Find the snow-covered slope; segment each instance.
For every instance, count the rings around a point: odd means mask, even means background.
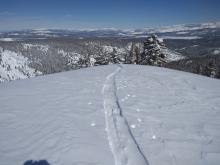
[[[84,69],[23,80],[0,84],[0,165],[19,165],[30,159],[35,160],[45,159],[52,165],[123,165],[186,165],[211,165],[218,165],[220,161],[220,108],[220,81],[192,74],[156,67],[132,65],[110,65]]]
[[[166,60],[167,62],[176,61],[186,58],[179,53],[170,49],[166,48],[167,49],[162,49],[162,51],[165,55],[166,56]]]
[[[14,80],[19,79],[23,79],[36,76],[42,74],[42,73],[28,66],[29,62],[27,58],[15,52],[7,50],[3,50],[0,46],[0,82]]]

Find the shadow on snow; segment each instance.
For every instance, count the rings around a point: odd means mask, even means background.
[[[34,160],[29,160],[25,162],[24,165],[50,165],[46,160],[32,161]]]

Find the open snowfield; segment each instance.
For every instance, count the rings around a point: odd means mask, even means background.
[[[176,165],[220,165],[220,81],[218,80],[192,74],[161,68],[147,66],[127,65],[110,65],[90,68],[33,78],[26,80],[13,81],[0,84],[0,165],[21,165],[28,160],[46,160],[52,165]]]

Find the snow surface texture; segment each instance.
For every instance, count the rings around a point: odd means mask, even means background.
[[[14,80],[19,79],[23,79],[36,76],[42,74],[41,72],[37,71],[34,70],[36,69],[31,68],[28,66],[29,62],[28,59],[20,54],[18,54],[15,52],[14,52],[7,50],[2,50],[2,48],[0,48],[0,82]]]
[[[142,164],[159,165],[186,165],[211,165],[219,165],[220,159],[220,120],[220,84],[218,80],[183,72],[149,66],[127,65],[121,65],[121,69],[116,65],[111,65],[90,68],[33,78],[26,80],[0,84],[0,161],[0,165],[22,164],[28,160],[46,160],[52,165],[70,164],[75,165],[111,165],[115,164],[126,165]]]
[[[116,92],[115,79],[116,74],[120,72],[122,68],[123,67],[119,67],[115,72],[111,73],[106,79],[102,92],[104,96],[104,106],[106,122],[106,129],[108,136],[109,143],[115,160],[115,165],[132,165],[136,164],[141,165],[148,165],[148,163],[135,140],[129,128],[129,126],[124,116],[121,108],[119,104]]]

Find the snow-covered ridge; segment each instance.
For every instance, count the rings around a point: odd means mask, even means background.
[[[2,50],[4,49],[0,48],[0,82],[7,81],[9,81],[19,79],[23,79],[36,76],[42,74],[42,73],[28,66],[29,62],[30,63],[27,58],[18,53],[7,50]]]
[[[29,160],[46,160],[52,165],[116,165],[109,144],[116,148],[117,162],[121,165],[138,165],[142,158],[133,140],[135,139],[142,153],[147,159],[150,165],[187,165],[207,165],[219,165],[220,159],[220,108],[220,89],[219,80],[178,71],[156,67],[133,65],[122,65],[120,72],[117,65],[109,65],[84,69],[39,77],[25,81],[18,81],[10,83],[0,84],[0,124],[0,159],[2,165],[20,165]],[[105,131],[105,116],[109,122],[110,130]],[[100,92],[105,89],[104,97]],[[108,139],[109,136],[118,138]],[[122,118],[126,118],[127,124]],[[117,102],[121,107],[116,106]]]

